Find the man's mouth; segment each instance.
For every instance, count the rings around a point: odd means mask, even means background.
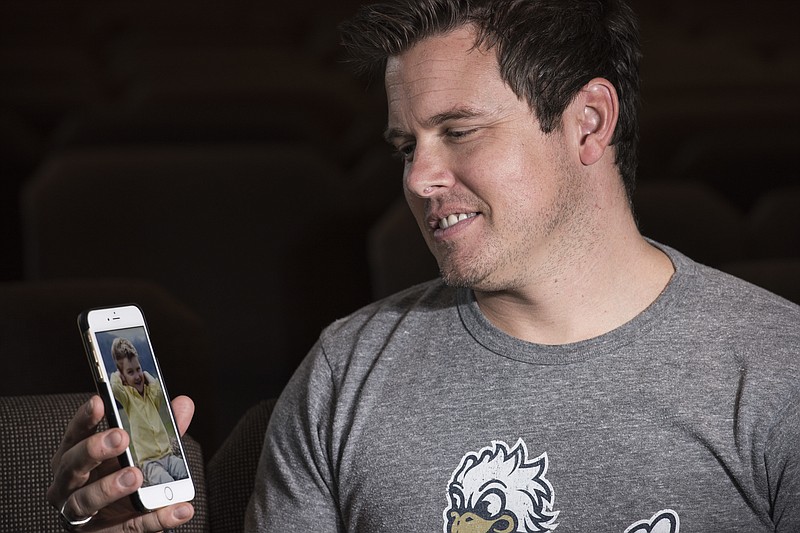
[[[438,224],[438,229],[446,229],[460,222],[469,218],[475,217],[478,213],[473,212],[471,213],[463,213],[451,214],[446,217],[439,219]]]

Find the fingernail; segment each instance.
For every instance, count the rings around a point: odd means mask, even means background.
[[[85,407],[85,413],[87,417],[91,417],[91,416],[93,412],[93,399],[90,399],[86,402]]]
[[[105,438],[105,444],[109,447],[114,448],[120,445],[122,441],[122,437],[119,431],[111,431]]]
[[[175,519],[182,520],[186,519],[191,516],[191,512],[189,506],[182,505],[175,508],[173,515]]]
[[[136,476],[130,471],[126,471],[120,476],[119,480],[120,484],[124,487],[131,487],[135,485],[136,481]]]

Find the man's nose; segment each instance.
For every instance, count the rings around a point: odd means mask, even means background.
[[[420,198],[428,198],[453,185],[454,177],[446,156],[431,148],[421,147],[418,143],[412,160],[406,163],[404,171],[404,185],[411,194]]]

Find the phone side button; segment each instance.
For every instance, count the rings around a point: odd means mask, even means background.
[[[164,492],[166,499],[170,501],[172,500],[174,496],[173,492],[170,487],[165,487]]]

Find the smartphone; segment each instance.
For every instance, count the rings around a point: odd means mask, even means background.
[[[98,391],[105,404],[105,413],[110,426],[124,429],[130,435],[130,445],[119,458],[121,466],[136,466],[143,472],[144,484],[133,496],[134,505],[141,511],[149,511],[174,503],[192,500],[196,493],[170,403],[165,381],[154,352],[142,310],[135,304],[93,309],[82,312],[77,319],[85,349]]]

